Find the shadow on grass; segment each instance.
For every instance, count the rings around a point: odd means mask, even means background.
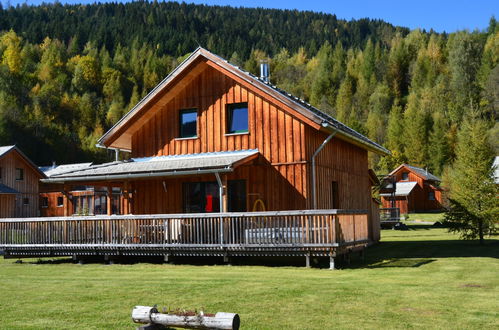
[[[451,240],[422,240],[420,241],[397,241],[381,242],[367,249],[365,259],[356,258],[352,259],[352,263],[348,268],[372,268],[395,267],[420,267],[435,261],[439,258],[471,258],[484,257],[499,259],[499,240],[487,240],[485,245],[480,245],[475,241]]]
[[[380,268],[403,267],[412,267],[414,268],[422,266],[430,263],[436,261],[435,259],[429,259],[413,258],[415,259],[407,258],[399,258],[401,259],[397,259],[385,260],[378,263],[372,264],[367,266],[367,268]]]

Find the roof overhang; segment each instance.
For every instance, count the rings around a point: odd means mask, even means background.
[[[393,195],[396,197],[403,197],[408,196],[417,185],[417,182],[411,181],[407,182],[397,182],[395,187],[395,191]],[[389,193],[383,193],[379,195],[385,197],[393,196]]]
[[[125,162],[117,162],[92,166],[87,169],[54,176],[41,180],[44,183],[57,183],[62,184],[72,182],[78,182],[82,183],[87,182],[114,181],[143,180],[163,177],[186,176],[193,176],[208,174],[233,172],[238,166],[245,164],[257,158],[259,154],[258,150],[244,150],[242,151],[195,154],[142,158],[135,159]]]

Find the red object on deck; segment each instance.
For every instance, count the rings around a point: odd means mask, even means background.
[[[205,211],[208,212],[213,212],[213,196],[211,195],[206,195],[206,204]]]

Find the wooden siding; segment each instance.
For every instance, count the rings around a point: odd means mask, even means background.
[[[166,103],[154,117],[143,123],[142,127],[133,134],[132,141],[132,157],[141,157],[198,153],[247,149],[258,149],[270,163],[284,163],[305,161],[305,142],[302,138],[305,125],[301,121],[244,87],[207,65],[206,69],[181,90],[177,94],[170,102]],[[238,134],[226,134],[226,104],[248,102],[248,133]],[[179,139],[179,109],[198,108],[198,138]]]
[[[48,200],[48,206],[46,207],[41,206],[40,208],[41,216],[44,217],[57,217],[64,216],[64,207],[62,206],[57,206],[57,201],[58,197],[63,197],[63,194],[59,192],[51,192],[49,193],[40,193],[40,200],[46,197]],[[40,201],[40,205],[42,205],[41,203]]]
[[[0,218],[8,218],[15,217],[15,200],[16,196],[15,195],[5,194],[0,194]]]
[[[307,185],[306,155],[304,134],[305,124],[297,118],[255,93],[251,89],[238,84],[232,79],[206,65],[206,69],[184,87],[132,136],[132,157],[140,157],[185,154],[248,149],[258,149],[262,156],[257,162],[258,166],[251,170],[245,166],[226,177],[230,180],[236,178],[247,180],[248,192],[248,210],[252,210],[253,201],[259,198],[263,200],[268,210],[300,209],[306,207]],[[161,182],[142,181],[135,183],[136,213],[146,213],[177,212],[181,211],[181,200],[169,202],[165,205],[160,202],[170,198],[164,194]],[[226,104],[248,102],[248,133],[238,134],[226,134]],[[178,139],[179,127],[179,109],[198,108],[197,138]],[[181,197],[181,183],[169,184],[175,192],[171,198],[176,199]],[[214,181],[214,175],[181,179],[185,181]]]
[[[359,209],[368,210],[371,206],[371,185],[368,172],[367,151],[358,147],[352,145],[342,140],[333,137],[316,158],[317,194],[317,207],[323,209],[333,208],[333,201],[332,182],[337,182],[338,186],[338,208],[343,209]],[[307,128],[307,141],[309,141],[308,151],[309,149],[310,159],[312,154],[328,136],[326,133],[319,133],[311,128]]]
[[[14,217],[34,217],[39,215],[39,195],[38,197],[40,175],[17,151],[13,150],[0,158],[0,166],[2,169],[2,175],[0,182],[1,183],[19,192],[19,194],[16,194],[14,199],[10,198],[10,202],[7,202],[4,198],[4,203],[14,203]],[[24,172],[24,176],[23,180],[16,180],[16,168],[21,168]],[[28,205],[24,204],[24,199],[28,199]]]

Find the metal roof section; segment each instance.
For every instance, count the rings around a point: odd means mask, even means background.
[[[417,184],[417,182],[397,182],[396,185],[395,192],[395,196],[408,196]],[[383,194],[380,194],[380,196],[391,196],[391,194],[387,193]]]
[[[359,143],[368,149],[385,155],[389,155],[390,151],[327,114],[314,107],[303,100],[288,93],[274,85],[230,63],[226,60],[219,56],[210,52],[203,48],[199,47],[176,68],[160,83],[108,131],[98,140],[98,146],[105,147],[105,140],[112,134],[119,130],[122,125],[130,119],[145,105],[151,100],[181,72],[191,63],[196,59],[201,56],[228,70],[249,83],[263,91],[272,92],[277,92],[275,96],[279,96],[290,104],[292,108],[313,121],[332,131],[338,131],[339,133]]]
[[[5,185],[0,183],[0,194],[19,194],[19,191],[16,190]]]
[[[16,145],[13,145],[9,146],[0,146],[0,157],[1,157],[5,154],[6,154],[11,150],[16,147],[14,146]]]
[[[92,161],[88,163],[82,163],[68,164],[47,166],[43,167],[39,167],[40,170],[45,173],[46,176],[49,177],[56,175],[59,175],[65,173],[71,172],[77,170],[81,170],[89,167],[92,165]]]
[[[139,158],[134,158],[128,161],[124,161],[114,162],[96,165],[92,165],[87,168],[82,169],[51,176],[51,177],[42,181],[47,183],[75,181],[100,181],[130,179],[187,175],[196,175],[212,173],[232,172],[234,168],[257,157],[260,152],[256,149],[247,150],[180,155],[163,156]]]

